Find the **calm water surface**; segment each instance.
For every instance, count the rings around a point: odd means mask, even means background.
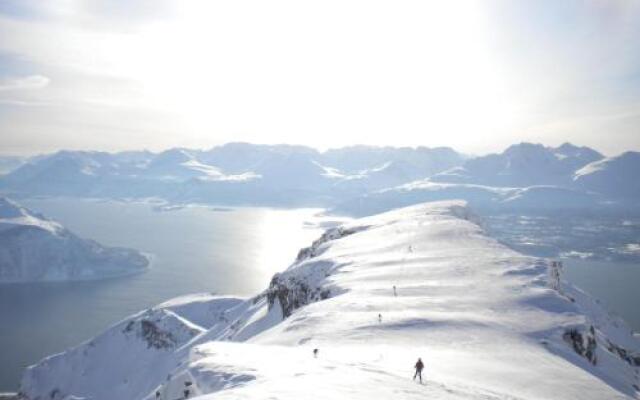
[[[634,331],[640,332],[640,264],[616,262],[573,259],[563,260],[566,279],[603,302],[606,309],[622,317]]]
[[[193,207],[165,212],[154,211],[153,207],[144,203],[126,203],[64,199],[22,201],[27,207],[58,220],[80,236],[97,240],[106,245],[131,247],[153,255],[154,261],[149,272],[133,276],[102,281],[68,283],[0,285],[0,391],[17,389],[22,369],[45,356],[65,349],[90,338],[128,315],[180,295],[199,292],[211,292],[222,294],[253,295],[266,288],[272,275],[285,268],[293,261],[299,248],[307,246],[322,233],[317,223],[328,222],[317,217],[318,209],[281,210],[257,208],[218,209],[203,207]]]

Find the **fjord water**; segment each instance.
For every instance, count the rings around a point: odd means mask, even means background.
[[[151,269],[139,275],[93,282],[51,283],[0,285],[0,391],[16,390],[23,368],[46,356],[63,350],[90,338],[126,316],[180,295],[202,292],[212,292],[218,294],[253,295],[266,288],[272,275],[288,266],[294,259],[299,249],[308,245],[322,233],[319,222],[330,223],[315,216],[319,209],[282,210],[261,208],[238,208],[230,209],[191,207],[169,211],[157,211],[149,204],[69,199],[23,200],[24,205],[59,221],[80,236],[96,240],[106,245],[131,247],[153,255]]]
[[[588,293],[602,303],[605,308],[621,316],[634,331],[640,333],[640,289],[640,263],[585,260],[572,258],[563,260],[565,274],[565,278]]]

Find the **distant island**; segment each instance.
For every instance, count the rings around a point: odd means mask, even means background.
[[[104,246],[92,240],[80,238],[57,222],[32,211],[7,198],[0,197],[0,283],[37,282],[93,280],[128,275],[145,271],[149,265],[149,258],[134,249]]]

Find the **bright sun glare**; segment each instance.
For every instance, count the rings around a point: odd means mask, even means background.
[[[520,141],[556,146],[565,141],[590,146],[611,155],[638,147],[636,127],[640,108],[637,72],[640,61],[634,40],[640,33],[640,3],[623,1],[549,2],[503,2],[472,0],[394,2],[374,0],[308,2],[291,0],[224,2],[197,0],[82,1],[66,0],[47,2],[7,0],[0,3],[0,130],[10,132],[0,142],[8,152],[29,154],[66,148],[118,151],[145,148],[158,151],[173,147],[206,148],[233,141],[300,144],[322,149],[360,144],[384,146],[447,146],[471,155],[498,152]],[[601,140],[604,131],[614,140]]]
[[[296,2],[265,3],[256,1],[245,7],[227,3],[200,3],[182,7],[170,21],[146,26],[132,41],[129,37],[118,44],[121,64],[117,67],[141,85],[147,102],[177,115],[204,142],[214,129],[224,128],[244,134],[259,133],[264,126],[298,127],[299,131],[317,135],[316,146],[325,147],[341,143],[341,135],[348,131],[357,136],[354,141],[370,142],[369,131],[374,128],[389,132],[406,132],[413,135],[474,132],[481,138],[483,133],[505,130],[512,124],[515,113],[511,106],[514,102],[503,72],[498,68],[488,40],[487,22],[481,3],[467,2],[465,7],[449,2],[410,2],[399,4],[380,2],[331,2],[302,7]],[[422,139],[410,136],[397,138],[414,145]],[[422,115],[421,126],[412,126],[411,115]],[[282,129],[293,133],[289,140],[296,143],[296,129]],[[318,118],[318,114],[331,116],[331,120]]]

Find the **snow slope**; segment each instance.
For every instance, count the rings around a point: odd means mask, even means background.
[[[0,176],[11,172],[22,165],[28,160],[24,157],[12,156],[0,155]]]
[[[58,223],[31,211],[6,198],[0,197],[0,283],[15,282],[85,280],[125,275],[143,271],[148,267],[149,260],[137,251],[130,249],[105,247],[96,242],[78,237]]]
[[[173,300],[124,320],[95,339],[27,368],[20,388],[23,399],[179,399],[184,397],[206,399],[498,399],[614,399],[639,398],[640,343],[623,321],[606,313],[593,299],[564,282],[556,284],[549,261],[523,256],[485,235],[478,221],[462,201],[422,204],[350,222],[329,230],[309,247],[300,251],[294,264],[275,276],[265,291],[248,300],[201,295]],[[423,386],[411,380],[413,365],[419,356],[426,362]],[[319,349],[318,357],[313,357],[312,349]]]
[[[575,173],[573,178],[575,186],[602,193],[614,198],[620,198],[630,200],[630,202],[636,204],[640,195],[640,184],[637,178],[637,173],[640,169],[640,152],[635,152],[629,151],[615,157],[606,158],[586,165]]]

